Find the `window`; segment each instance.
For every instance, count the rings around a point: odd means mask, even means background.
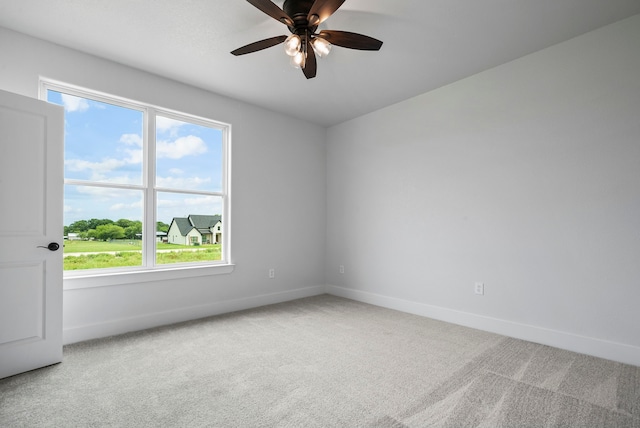
[[[64,261],[65,275],[103,273],[108,269],[119,272],[229,264],[229,193],[228,186],[229,126],[210,120],[51,82],[43,82],[43,96],[48,101],[65,107],[64,189]]]

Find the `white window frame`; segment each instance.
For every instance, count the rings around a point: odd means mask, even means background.
[[[143,181],[141,185],[132,185],[107,183],[104,187],[138,190],[142,190],[144,195],[143,224],[143,257],[142,266],[117,268],[111,268],[64,272],[64,289],[74,289],[127,284],[232,273],[235,266],[231,260],[231,125],[210,119],[164,108],[48,79],[40,78],[39,99],[46,101],[48,89],[54,91],[115,105],[144,112],[143,152],[145,159],[143,166]],[[163,188],[155,186],[155,154],[156,128],[155,119],[157,115],[199,125],[216,128],[222,131],[222,188],[220,192],[212,192],[186,191],[190,194],[196,194],[218,196],[222,198],[222,243],[221,260],[216,261],[160,265],[155,265],[156,239],[155,233],[144,233],[145,226],[156,224],[156,204],[158,192],[185,193],[176,189]],[[75,185],[88,185],[86,181],[65,178],[64,184]],[[90,185],[100,186],[99,182]]]

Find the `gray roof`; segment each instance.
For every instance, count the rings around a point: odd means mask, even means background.
[[[221,220],[221,215],[189,215],[188,219],[190,220],[192,225],[198,229],[208,229],[214,226]]]
[[[172,223],[175,223],[179,230],[182,236],[185,236],[194,228],[188,218],[177,217],[173,217]]]

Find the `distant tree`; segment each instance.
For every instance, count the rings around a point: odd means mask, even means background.
[[[126,229],[128,227],[129,227],[136,222],[134,220],[124,219],[120,219],[116,221],[115,224]]]
[[[126,238],[129,239],[133,239],[140,238],[136,235],[142,234],[142,222],[138,221],[133,221],[130,225],[124,228],[124,233]]]
[[[95,229],[91,229],[87,231],[80,234],[83,239],[97,239],[97,232]]]
[[[156,230],[158,231],[167,233],[169,229],[170,225],[160,221],[158,221],[157,224],[157,228]]]
[[[68,232],[85,232],[92,228],[90,227],[89,226],[89,222],[85,220],[79,220],[72,223],[68,226]]]
[[[114,224],[113,220],[107,219],[97,219],[93,218],[93,219],[88,220],[89,229],[96,229],[97,231],[97,227],[101,225],[107,225]]]
[[[96,238],[100,240],[107,241],[113,239],[121,239],[125,237],[125,229],[117,225],[113,224],[104,224],[96,227],[95,232],[96,230]]]
[[[63,234],[64,236],[68,236],[69,230],[69,226],[64,226],[63,229]]]

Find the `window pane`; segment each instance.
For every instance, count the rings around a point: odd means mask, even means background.
[[[142,265],[142,229],[143,191],[85,186],[65,185],[64,206],[64,270],[74,270],[121,267]]]
[[[158,208],[157,216],[160,228],[164,224],[169,225],[166,229],[166,234],[158,232],[156,255],[156,264],[182,263],[221,260],[222,240],[222,197],[159,192],[157,204]]]
[[[182,190],[191,190],[220,192],[222,188],[222,130],[176,120],[161,116],[156,116],[156,187]]]
[[[71,179],[124,184],[142,184],[143,132],[143,111],[136,110],[48,90],[47,95],[49,102],[64,106],[65,112],[65,167],[64,174],[66,179]]]

